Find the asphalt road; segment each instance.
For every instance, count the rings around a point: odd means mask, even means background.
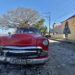
[[[0,75],[75,75],[75,46],[73,44],[63,43],[58,41],[50,40],[48,41],[50,41],[49,50],[49,61],[44,65],[37,65],[27,66],[23,66],[9,65],[10,64],[6,65],[0,64]]]

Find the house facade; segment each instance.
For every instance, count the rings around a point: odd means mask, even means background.
[[[66,22],[68,22],[68,26],[70,30],[71,34],[68,35],[68,38],[72,40],[75,40],[75,15],[72,16],[64,21],[61,22],[62,25],[61,30],[62,34],[63,33],[65,26]]]

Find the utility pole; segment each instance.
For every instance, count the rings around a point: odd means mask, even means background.
[[[51,18],[51,12],[47,12],[43,14],[45,14],[48,15],[43,17],[46,17],[48,19],[49,23],[48,22],[49,26],[49,36],[50,34],[50,30]]]
[[[49,36],[50,34],[50,26],[51,20],[51,16],[49,14]]]

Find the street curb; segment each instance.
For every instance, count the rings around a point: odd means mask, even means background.
[[[48,40],[50,40],[60,41],[61,42],[71,44],[75,44],[75,42],[74,42],[67,40],[60,40],[52,38]]]

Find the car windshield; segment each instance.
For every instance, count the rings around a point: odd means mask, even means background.
[[[17,33],[32,33],[37,34],[35,33],[40,34],[40,29],[36,28],[29,28],[25,27],[27,28],[19,28],[17,29]]]

